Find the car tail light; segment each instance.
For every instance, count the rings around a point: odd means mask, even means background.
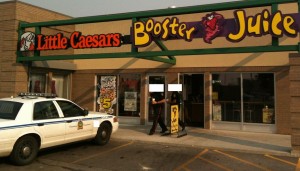
[[[118,117],[114,117],[113,120],[113,122],[118,122]]]

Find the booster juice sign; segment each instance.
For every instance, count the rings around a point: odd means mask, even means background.
[[[60,50],[70,48],[76,49],[95,48],[113,47],[117,47],[121,46],[121,34],[117,33],[105,34],[101,34],[87,35],[85,36],[81,34],[81,32],[76,31],[71,34],[69,38],[64,36],[61,32],[55,35],[44,35],[40,34],[36,35],[35,34],[31,32],[27,32],[21,35],[20,50],[21,51],[40,50],[38,51],[49,50]]]
[[[184,39],[191,42],[193,38],[203,38],[204,42],[211,44],[213,39],[217,37],[226,37],[227,40],[233,42],[238,42],[243,40],[247,36],[259,37],[268,34],[270,34],[275,37],[281,37],[284,35],[291,37],[296,37],[300,29],[300,14],[282,14],[280,10],[271,15],[268,10],[264,10],[254,16],[247,16],[246,11],[242,10],[236,10],[234,13],[235,18],[231,19],[225,19],[223,15],[213,12],[203,17],[201,21],[189,22],[179,22],[179,18],[165,19],[163,22],[155,21],[149,18],[146,22],[138,21],[133,24],[132,33],[133,44],[138,47],[143,47],[149,45],[153,39],[169,40],[176,39]]]

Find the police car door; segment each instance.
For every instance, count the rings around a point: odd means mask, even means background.
[[[42,147],[47,147],[64,143],[65,133],[65,123],[63,119],[64,118],[60,118],[58,111],[53,101],[49,100],[50,101],[42,101],[34,103],[33,112],[33,123],[35,123],[35,129],[42,137]]]
[[[62,114],[63,112],[65,123],[66,121],[66,134],[65,138],[67,142],[75,141],[84,139],[88,138],[92,136],[93,126],[93,120],[84,115],[84,110],[75,104],[69,101],[63,100],[56,100],[57,103],[60,107]]]

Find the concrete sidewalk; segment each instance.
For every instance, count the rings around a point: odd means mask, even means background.
[[[291,136],[289,135],[270,134],[264,133],[256,133],[248,132],[232,131],[210,130],[203,129],[199,128],[190,127],[186,127],[187,135],[182,137],[177,138],[177,134],[162,136],[159,132],[161,128],[157,128],[155,135],[148,135],[151,126],[141,125],[130,125],[120,124],[119,129],[116,133],[112,135],[112,139],[118,139],[140,141],[152,142],[168,144],[191,146],[195,146],[205,148],[214,149],[218,149],[234,151],[276,155],[285,156],[291,156]]]

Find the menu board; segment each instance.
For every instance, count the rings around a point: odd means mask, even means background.
[[[137,92],[125,92],[124,108],[124,111],[136,111],[137,109]]]
[[[213,104],[213,120],[216,121],[221,121],[222,120],[221,109],[221,105],[219,104]]]

